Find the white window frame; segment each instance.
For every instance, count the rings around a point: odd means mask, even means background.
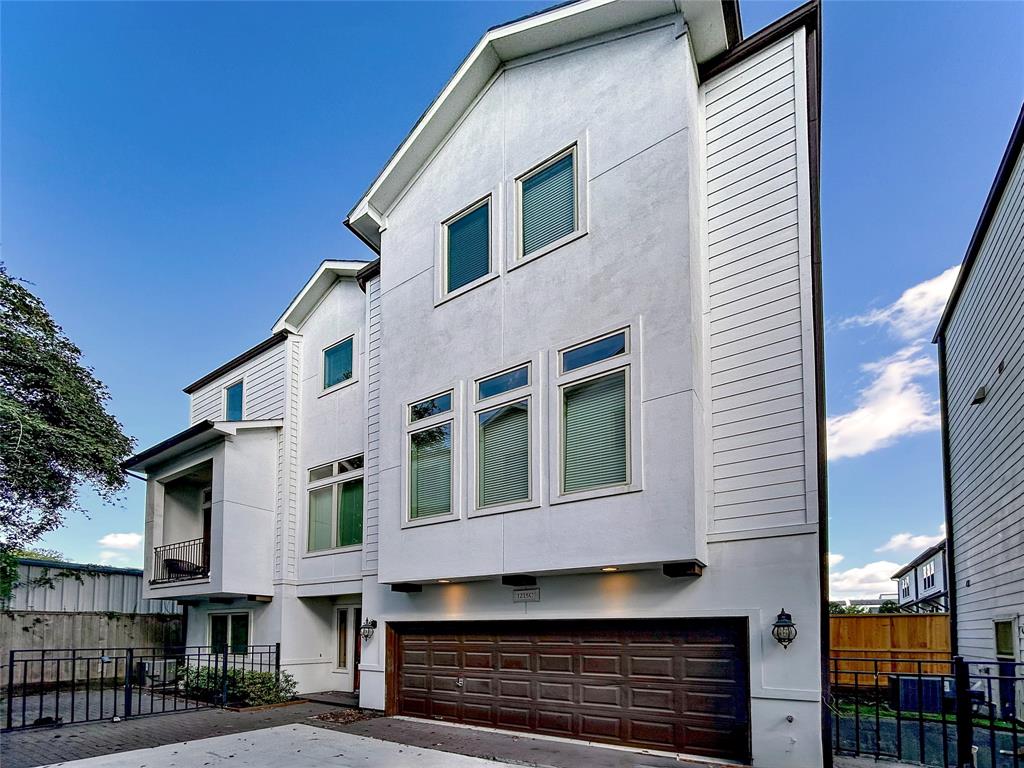
[[[516,364],[475,377],[471,380],[472,392],[470,399],[469,452],[470,456],[468,478],[469,517],[477,517],[539,507],[542,503],[541,494],[541,463],[540,458],[543,454],[542,414],[543,410],[541,381],[543,376],[541,355],[536,355]],[[522,400],[528,400],[529,417],[529,497],[525,500],[484,507],[480,505],[479,494],[479,413]],[[478,388],[480,382],[525,366],[528,368],[529,381],[526,385],[495,395],[481,399]]]
[[[922,587],[923,591],[928,591],[935,588],[936,584],[935,573],[936,575],[935,561],[931,560],[922,566]],[[927,583],[930,577],[932,581],[932,584]]]
[[[463,387],[460,380],[429,393],[402,403],[402,421],[404,428],[402,467],[402,497],[401,528],[409,528],[448,522],[461,519],[463,506],[462,479],[462,433]],[[451,422],[451,510],[449,514],[415,518],[411,518],[411,438],[413,434],[427,428],[442,425]],[[450,411],[411,421],[411,407],[417,404],[447,394],[451,394],[452,407]]]
[[[339,462],[350,460],[361,455],[354,454],[344,458],[325,463],[317,464],[307,468],[305,475],[306,480],[305,509],[303,532],[304,540],[302,558],[310,558],[362,550],[365,542],[365,507],[366,503],[365,468],[365,455],[364,466],[358,469],[334,474],[329,477],[313,481],[309,481],[309,472],[317,468],[331,464],[337,473]],[[340,485],[355,479],[364,479],[363,518],[363,541],[358,544],[314,550],[309,549],[310,501],[311,493],[332,485],[332,541],[337,541],[337,504]]]
[[[325,396],[356,383],[359,379],[359,372],[361,364],[358,341],[358,334],[354,332],[347,336],[342,337],[336,341],[322,348],[320,354],[320,391],[319,396]],[[326,382],[325,377],[326,373],[325,366],[327,351],[349,340],[352,340],[352,374],[349,378],[329,387],[324,386]]]
[[[900,590],[901,598],[908,599],[910,598],[910,580],[909,576],[905,576],[901,577],[900,584]]]
[[[230,382],[222,386],[222,408],[221,412],[224,421],[228,421],[228,390],[236,385],[241,384],[242,388],[242,414],[240,420],[244,421],[246,413],[246,396],[247,390],[246,377],[243,376]]]
[[[549,496],[551,505],[636,492],[643,490],[641,374],[641,322],[638,316],[631,321],[609,327],[585,338],[564,345],[550,352],[550,384],[549,433],[554,439],[554,447],[548,458]],[[562,489],[564,440],[562,415],[564,391],[568,387],[621,370],[626,371],[626,391],[628,399],[626,432],[627,442],[627,480],[624,484],[564,493]],[[626,331],[626,353],[586,365],[562,374],[562,353],[596,341]]]
[[[440,222],[438,229],[435,263],[435,307],[472,290],[500,276],[499,266],[501,262],[500,253],[501,232],[500,211],[500,189],[494,189],[477,198],[471,203]],[[485,204],[489,205],[488,238],[488,269],[487,273],[473,281],[449,292],[447,288],[448,280],[448,229],[449,225]]]
[[[226,616],[230,617],[246,615],[247,627],[248,647],[253,647],[253,615],[251,610],[240,609],[242,610],[220,610],[207,613],[206,630],[206,647],[213,651],[212,640],[212,621],[214,616]],[[227,643],[228,655],[236,657],[244,655],[230,652],[231,646],[231,626],[233,622],[233,618],[228,618],[228,624]]]
[[[546,154],[527,169],[517,174],[507,181],[510,212],[509,218],[513,224],[510,228],[507,267],[509,271],[538,259],[588,234],[589,228],[587,135],[585,131],[571,141],[562,143],[557,151]],[[574,173],[576,218],[574,230],[549,244],[529,254],[523,254],[522,222],[522,183],[526,179],[561,159],[568,153],[574,154]]]

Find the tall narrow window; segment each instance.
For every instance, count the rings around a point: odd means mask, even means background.
[[[448,422],[410,433],[410,518],[415,519],[452,513],[452,423]]]
[[[446,253],[445,258],[445,292],[450,293],[481,278],[490,272],[490,247],[489,234],[490,228],[489,199],[445,224]]]
[[[575,170],[576,154],[573,148],[525,176],[519,181],[521,241],[521,256],[526,256],[574,232],[577,228],[577,196],[575,186]]]
[[[308,552],[360,545],[363,539],[363,457],[359,455],[315,467],[308,472],[309,483],[316,486],[310,488],[308,500]]]
[[[1006,658],[1015,659],[1013,621],[994,621],[995,637],[995,648],[997,658]]]
[[[629,479],[629,455],[627,443],[627,371],[621,370],[565,387],[562,394],[562,422],[563,444],[562,489],[565,493],[626,484]]]
[[[527,500],[530,496],[530,426],[529,399],[524,399],[478,413],[479,444],[478,503],[480,508]]]
[[[243,419],[243,382],[240,381],[226,388],[225,393],[225,420],[230,421],[239,421]]]
[[[328,389],[353,378],[353,339],[349,338],[328,348],[324,351],[323,370],[323,389]]]
[[[337,668],[342,669],[347,668],[347,641],[348,625],[347,621],[348,613],[348,608],[342,608],[337,610],[338,633],[337,637],[338,641],[337,654]]]
[[[232,654],[241,655],[248,653],[249,641],[249,613],[232,613],[210,614],[209,619],[209,627],[210,645],[212,653],[224,653],[228,651]]]

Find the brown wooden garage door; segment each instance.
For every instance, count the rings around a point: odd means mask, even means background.
[[[687,619],[681,620],[472,622],[392,625],[396,633],[392,645],[397,683],[389,708],[399,714],[746,761],[750,758],[748,669],[745,619]]]

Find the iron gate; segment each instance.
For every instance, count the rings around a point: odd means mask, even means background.
[[[273,673],[277,680],[280,676],[280,644],[218,649],[202,646],[179,646],[168,648],[81,648],[13,650],[8,655],[2,718],[5,730],[43,726],[123,719],[145,715],[184,711],[232,704],[232,695],[246,675],[254,672]]]
[[[836,657],[830,659],[830,678],[833,751],[837,754],[871,756],[946,768],[1024,768],[1024,664],[1007,661],[969,661],[957,656],[951,659],[911,659]]]

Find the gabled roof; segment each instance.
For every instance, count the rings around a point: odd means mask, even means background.
[[[946,545],[946,541],[944,538],[941,542],[927,549],[916,557],[910,562],[904,566],[893,575],[891,579],[895,580],[926,562],[940,552],[944,552]]]
[[[372,249],[379,253],[383,215],[451,130],[494,74],[505,62],[652,19],[681,12],[691,33],[691,44],[698,63],[706,62],[739,42],[741,33],[737,0],[580,0],[556,6],[491,29],[487,31],[389,160],[374,182],[346,218],[345,224]]]
[[[937,343],[944,334],[984,240],[1010,178],[1024,147],[1024,106],[1023,104],[1010,139],[985,202],[966,254],[933,338],[933,343]]]
[[[315,307],[337,280],[347,278],[354,280],[359,273],[369,262],[363,261],[324,260],[295,297],[273,327],[274,333],[296,332]]]

